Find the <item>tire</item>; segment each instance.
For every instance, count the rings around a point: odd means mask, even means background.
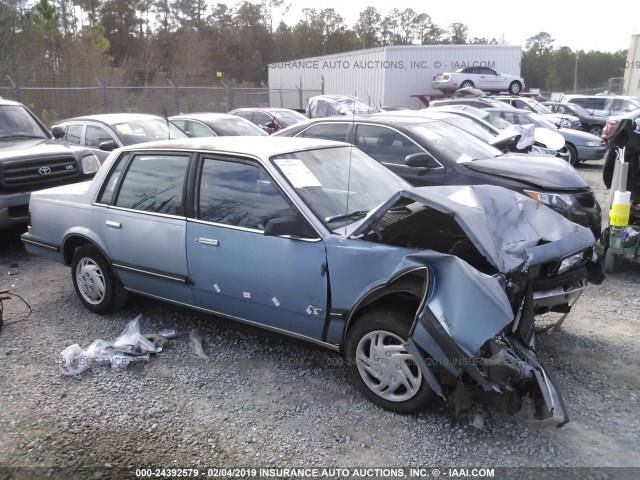
[[[459,88],[474,88],[475,86],[473,82],[469,80],[466,80],[461,83]]]
[[[522,84],[518,81],[515,81],[511,82],[508,88],[509,93],[512,94],[518,94],[521,92],[522,88]]]
[[[579,161],[577,151],[575,147],[571,144],[570,143],[566,143],[565,145],[569,154],[569,156],[567,160],[569,164],[575,167],[579,164]]]
[[[598,125],[593,125],[589,127],[588,132],[594,135],[601,137],[602,135],[603,127]]]
[[[357,386],[370,401],[386,409],[400,413],[415,413],[424,409],[434,395],[413,358],[402,346],[408,337],[413,315],[411,311],[398,307],[377,308],[364,313],[347,333],[345,345],[345,355],[350,373]]]
[[[97,248],[91,245],[86,245],[76,249],[71,265],[72,279],[77,295],[88,310],[100,314],[118,310],[126,304],[127,294],[117,276],[107,261]]]

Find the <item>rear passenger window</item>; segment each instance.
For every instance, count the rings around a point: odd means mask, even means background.
[[[98,199],[98,203],[106,204],[108,205],[112,204],[115,191],[122,173],[122,171],[127,162],[128,155],[122,155],[117,161],[116,165],[112,170],[109,177],[104,185],[103,190]]]
[[[185,179],[189,161],[189,155],[167,155],[143,154],[135,156],[125,174],[115,204],[116,206],[126,208],[164,214],[185,216],[183,201]]]

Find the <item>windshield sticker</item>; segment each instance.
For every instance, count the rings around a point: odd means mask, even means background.
[[[132,135],[133,133],[131,127],[127,124],[120,124],[116,125],[116,130],[117,128],[118,132],[124,135]]]
[[[296,159],[279,159],[274,161],[285,176],[290,182],[294,188],[300,188],[316,186],[322,186],[322,185],[315,175],[309,170],[302,160]]]

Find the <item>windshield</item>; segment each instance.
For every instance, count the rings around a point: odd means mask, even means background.
[[[25,108],[19,105],[5,105],[0,107],[0,138],[25,137],[48,138],[46,133]]]
[[[268,133],[253,123],[240,117],[236,117],[232,119],[225,118],[215,121],[206,121],[207,125],[219,136],[268,136]]]
[[[541,116],[535,113],[531,113],[528,118],[530,118],[532,122],[530,123],[534,123],[537,127],[541,127],[548,128],[553,130],[557,130],[559,128],[558,127],[548,120]]]
[[[581,106],[576,104],[571,104],[571,106],[560,105],[563,107],[564,111],[565,112],[561,112],[565,114],[574,114],[580,116],[591,116],[592,114],[586,110]]]
[[[503,130],[511,126],[509,122],[497,115],[487,112],[487,116],[483,119],[498,129]]]
[[[405,128],[411,132],[413,137],[417,140],[439,160],[444,159],[450,162],[462,162],[481,159],[493,158],[503,153],[472,135],[455,127],[442,122],[426,122],[421,124],[406,125]]]
[[[306,116],[294,111],[289,112],[285,111],[275,111],[277,112],[272,112],[272,114],[280,124],[286,127],[309,120]]]
[[[536,113],[545,115],[552,114],[554,113],[549,109],[549,108],[544,105],[540,103],[535,102],[531,102],[533,103],[533,107]]]
[[[330,231],[334,231],[362,219],[365,214],[384,202],[400,190],[411,188],[409,184],[364,153],[356,148],[348,147],[337,147],[290,153],[272,157],[272,161],[282,175],[308,206]],[[361,213],[342,218],[354,212]]]
[[[114,127],[120,136],[125,145],[131,145],[158,140],[177,139],[189,138],[184,132],[174,125],[162,119],[158,118],[159,119],[137,120],[115,124]],[[170,127],[170,136],[168,129]]]
[[[485,142],[490,142],[495,136],[486,129],[480,124],[471,119],[459,116],[446,118],[441,121],[454,126],[468,133]]]

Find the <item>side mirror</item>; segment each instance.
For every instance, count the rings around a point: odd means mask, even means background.
[[[405,158],[405,165],[415,168],[420,168],[426,170],[440,167],[440,164],[436,161],[434,157],[427,153],[417,153],[409,155]]]
[[[57,139],[62,139],[65,135],[65,131],[63,127],[58,126],[54,126],[51,131],[52,136]]]
[[[288,236],[306,238],[313,238],[316,236],[306,224],[297,216],[293,215],[293,216],[280,217],[269,220],[266,225],[264,231],[264,236]]]
[[[105,151],[112,151],[119,147],[118,146],[116,142],[114,140],[110,140],[110,141],[103,142],[99,144],[99,149]]]

